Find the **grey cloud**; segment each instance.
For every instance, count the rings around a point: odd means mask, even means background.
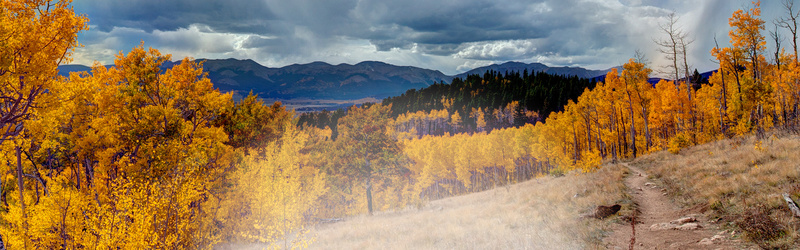
[[[399,1],[371,0],[229,0],[177,0],[165,1],[131,0],[126,1],[82,0],[74,2],[76,11],[86,13],[91,20],[92,30],[80,36],[83,44],[126,50],[144,40],[152,45],[197,52],[196,58],[211,54],[244,55],[269,61],[297,60],[301,63],[330,59],[326,55],[358,54],[364,57],[396,52],[410,54],[401,58],[415,62],[453,60],[464,66],[468,60],[482,61],[470,65],[509,60],[532,61],[542,60],[563,65],[597,65],[603,63],[610,65],[626,61],[636,48],[652,52],[652,38],[657,35],[657,23],[676,6],[698,4],[690,0],[672,2],[652,0],[630,1],[562,0],[470,0],[448,1],[415,0]],[[720,6],[738,8],[738,3],[720,0],[699,3],[703,11],[697,21],[710,17],[716,19],[713,25],[691,24],[686,27],[704,33],[716,32],[718,25],[725,25],[730,12],[718,10]],[[696,43],[705,55],[709,49],[707,39]],[[710,34],[697,34],[698,37],[713,38]],[[370,60],[390,60],[377,57]],[[726,33],[718,32],[723,40]],[[685,13],[692,8],[683,7]]]
[[[527,13],[525,8],[519,8],[515,3],[507,1],[485,1],[481,0],[463,1],[428,1],[424,0],[391,2],[364,0],[353,10],[354,16],[359,18],[365,23],[373,24],[368,32],[359,33],[354,35],[364,37],[381,44],[398,44],[399,48],[411,43],[430,44],[447,44],[494,40],[527,39],[545,37],[549,32],[549,28],[537,27],[527,18],[523,18]],[[383,36],[386,27],[402,32],[392,37]]]
[[[247,0],[211,1],[183,0],[158,1],[142,0],[113,1],[101,0],[83,0],[74,2],[76,11],[86,13],[90,19],[90,23],[102,31],[110,31],[115,27],[125,27],[141,29],[150,32],[154,30],[170,31],[188,27],[192,24],[204,24],[219,32],[264,32],[275,28],[273,24],[277,19],[264,2]]]
[[[275,39],[271,38],[267,38],[256,35],[249,35],[241,44],[242,48],[247,49],[251,49],[272,46],[273,46],[279,43]]]
[[[108,31],[116,27],[125,27],[143,30],[151,33],[155,30],[170,31],[188,27],[195,24],[215,32],[225,32],[274,37],[260,42],[253,36],[242,43],[243,48],[253,48],[263,45],[268,51],[289,52],[299,50],[290,46],[307,45],[323,48],[327,45],[296,35],[299,28],[314,34],[314,39],[326,41],[339,37],[368,40],[380,51],[417,48],[416,52],[438,55],[472,54],[466,58],[493,60],[515,57],[506,53],[471,53],[460,49],[476,49],[473,45],[464,45],[477,42],[508,41],[542,39],[539,48],[529,47],[530,51],[516,51],[517,57],[531,57],[531,52],[551,52],[561,54],[577,54],[582,52],[580,48],[608,45],[609,40],[618,38],[619,34],[597,37],[598,33],[594,29],[609,30],[624,29],[624,19],[618,16],[628,13],[617,13],[605,5],[594,2],[549,0],[532,1],[486,0],[442,1],[417,0],[407,1],[353,0],[317,1],[308,0],[288,1],[271,0],[267,1],[193,1],[189,0],[167,1],[110,1],[88,0],[80,4],[101,31]],[[575,46],[569,48],[559,47],[567,42],[558,37],[553,37],[554,32],[563,35],[578,37],[580,42],[572,41]]]

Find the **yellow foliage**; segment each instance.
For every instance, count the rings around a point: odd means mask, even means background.
[[[674,154],[678,154],[679,153],[681,149],[685,148],[691,145],[691,143],[688,137],[685,133],[680,133],[670,138],[668,146],[668,151]]]
[[[319,205],[316,200],[326,192],[325,175],[310,166],[303,166],[299,152],[305,145],[309,137],[304,132],[298,131],[293,124],[287,123],[284,128],[287,133],[277,141],[269,144],[266,148],[256,149],[261,152],[247,154],[237,165],[236,169],[230,176],[232,187],[226,199],[222,201],[221,215],[220,219],[223,223],[223,236],[227,241],[272,243],[291,234],[297,235],[297,240],[307,241],[311,239],[300,237],[305,232],[303,228],[311,222],[305,217]]]
[[[584,173],[589,172],[593,172],[598,169],[602,163],[602,158],[598,150],[595,149],[590,151],[583,151],[581,155],[581,159],[578,164],[579,167]]]

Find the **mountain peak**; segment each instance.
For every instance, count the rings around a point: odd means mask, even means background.
[[[550,67],[544,64],[536,62],[532,63],[527,63],[512,61],[511,61],[500,64],[494,64],[487,66],[476,68],[454,76],[456,78],[465,78],[470,75],[481,75],[490,70],[501,73],[510,72],[522,72],[526,70],[530,73],[539,72],[544,72],[550,74],[556,75],[575,76],[583,78],[592,78],[597,76],[606,74],[609,70],[590,70],[578,67],[570,67],[566,66],[560,67]]]
[[[234,91],[239,94],[245,94],[251,90],[262,98],[283,99],[303,98],[313,99],[351,100],[369,97],[378,98],[399,95],[410,89],[417,89],[441,82],[450,83],[454,77],[446,75],[439,71],[409,66],[398,66],[378,61],[363,61],[353,65],[343,63],[334,66],[326,62],[317,61],[305,64],[294,64],[278,68],[266,67],[250,59],[227,58],[229,59],[196,59],[206,61],[203,66],[209,77],[217,88],[224,92]],[[573,67],[549,67],[540,63],[527,63],[511,61],[477,68],[455,76],[463,78],[471,74],[481,75],[490,69],[500,73],[511,72],[545,72],[550,74],[567,75],[590,78],[607,73],[607,71],[596,71]],[[89,70],[88,66],[64,65],[58,67],[65,76],[69,72]],[[161,65],[167,68],[180,61]]]
[[[386,62],[374,61],[363,61],[353,65],[356,66],[388,66],[391,64],[384,63]]]
[[[323,67],[334,66],[326,62],[320,61],[315,61],[304,65],[307,66],[320,67],[325,66]]]

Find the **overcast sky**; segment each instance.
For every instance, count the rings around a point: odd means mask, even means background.
[[[553,66],[577,66],[593,69],[604,69],[625,63],[638,49],[645,53],[653,68],[659,68],[665,61],[653,41],[665,35],[658,31],[659,23],[664,23],[668,14],[674,12],[680,17],[680,26],[696,40],[690,46],[690,63],[702,72],[715,68],[709,52],[714,45],[714,34],[724,47],[728,45],[728,19],[735,10],[750,7],[749,1],[739,0],[503,0],[405,0],[399,1],[363,0],[140,0],[113,1],[102,0],[74,0],[75,12],[86,14],[90,20],[90,30],[79,34],[79,40],[85,47],[76,50],[74,63],[89,65],[95,60],[108,65],[119,51],[127,52],[142,41],[148,46],[173,55],[174,60],[186,57],[218,59],[223,58],[252,59],[266,66],[275,67],[321,61],[333,64],[354,63],[369,60],[434,69],[452,75],[477,67],[507,61],[538,62]],[[769,0],[762,3],[762,19],[766,20],[768,29],[773,29],[772,20],[783,14],[779,0]]]

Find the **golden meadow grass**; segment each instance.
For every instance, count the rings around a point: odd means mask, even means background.
[[[315,239],[310,248],[323,249],[518,249],[569,249],[602,248],[601,242],[611,223],[620,223],[620,218],[632,212],[630,200],[622,180],[629,171],[621,165],[607,164],[595,173],[571,174],[561,177],[548,176],[483,192],[428,202],[424,207],[379,213],[374,216],[359,216],[347,218],[343,222],[318,225],[309,232]],[[667,187],[670,198],[683,207],[699,207],[732,230],[742,230],[735,224],[756,207],[763,206],[767,214],[784,230],[778,238],[764,241],[746,233],[747,238],[764,247],[784,248],[796,246],[800,222],[791,215],[780,195],[786,191],[797,201],[800,194],[800,136],[777,133],[759,141],[753,136],[722,140],[687,148],[675,155],[664,150],[634,159],[631,163],[650,173],[654,181]],[[620,215],[607,221],[581,220],[579,214],[590,210],[594,205],[619,203],[623,205]]]
[[[408,208],[403,210],[379,213],[373,216],[359,216],[347,218],[343,222],[320,225],[310,231],[315,239],[310,248],[323,249],[574,249],[599,248],[604,231],[612,221],[581,220],[578,215],[600,204],[629,203],[622,180],[628,169],[620,165],[606,165],[603,169],[587,174],[568,174],[562,177],[549,176],[482,192],[432,201],[421,208]]]

